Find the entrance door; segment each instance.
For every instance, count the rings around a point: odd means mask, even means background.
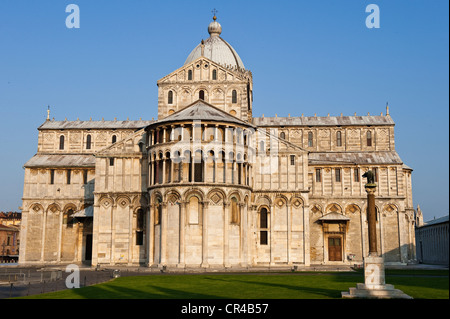
[[[342,241],[340,237],[329,237],[328,240],[328,249],[329,261],[342,261]]]
[[[92,258],[92,234],[87,234],[86,237],[85,255],[85,260],[91,260]]]

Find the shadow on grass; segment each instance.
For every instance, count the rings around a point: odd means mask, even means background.
[[[347,273],[327,273],[327,275],[315,274],[245,275],[183,275],[122,277],[103,284],[83,288],[36,296],[38,298],[77,299],[154,299],[158,300],[165,299],[297,299],[341,299],[341,291],[347,291],[351,287],[355,287],[357,283],[365,282],[363,274]],[[429,291],[427,298],[442,298],[446,293],[448,299],[448,277],[441,278],[419,277],[387,276],[386,282],[394,285],[398,288],[404,287],[403,291],[413,297],[422,295],[425,290]]]
[[[215,296],[210,294],[195,293],[164,287],[160,287],[152,285],[148,286],[146,291],[122,286],[108,285],[107,287],[103,286],[94,286],[83,289],[77,289],[72,292],[82,298],[91,299],[187,299],[185,298],[194,299],[219,299],[224,297]],[[154,290],[154,292],[148,291],[150,290]]]

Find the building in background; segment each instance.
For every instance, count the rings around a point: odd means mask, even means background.
[[[426,264],[449,265],[449,215],[420,224],[416,228],[416,238],[417,258],[418,262]]]
[[[0,212],[0,262],[17,262],[19,255],[20,235],[19,237],[21,217],[21,213],[15,212]]]

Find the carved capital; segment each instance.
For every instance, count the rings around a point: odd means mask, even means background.
[[[369,194],[374,194],[376,191],[376,185],[374,184],[366,184],[365,187],[366,192]]]

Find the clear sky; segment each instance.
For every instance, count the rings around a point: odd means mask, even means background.
[[[0,0],[0,175],[0,211],[18,211],[23,191],[24,163],[37,152],[37,127],[45,121],[48,104],[51,109],[51,116],[58,120],[90,120],[112,120],[116,117],[120,120],[157,117],[157,80],[182,66],[190,51],[208,36],[207,27],[212,20],[212,8],[218,9],[217,17],[223,28],[221,36],[235,48],[247,68],[252,71],[254,83],[254,116],[288,116],[304,116],[351,115],[381,114],[388,101],[391,115],[395,122],[396,149],[404,163],[413,168],[413,188],[414,208],[420,205],[426,220],[447,215],[449,210],[449,0],[378,0],[364,1],[352,0],[282,1],[251,0],[166,1],[122,0],[42,0],[38,1]],[[78,4],[80,11],[80,28],[66,28],[66,5]],[[369,3],[379,6],[380,27],[368,29],[366,25],[366,7]]]

